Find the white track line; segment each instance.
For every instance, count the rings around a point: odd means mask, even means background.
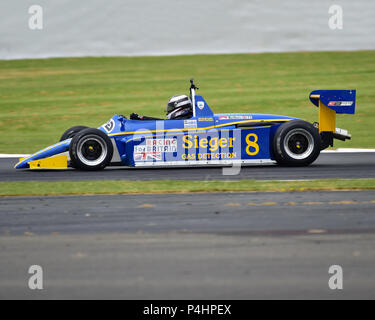
[[[28,154],[0,154],[0,158],[17,158],[31,156]]]
[[[368,153],[375,152],[375,149],[369,149],[351,148],[339,148],[335,150],[323,150],[322,153]]]

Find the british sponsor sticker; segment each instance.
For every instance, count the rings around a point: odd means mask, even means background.
[[[162,158],[162,154],[159,152],[136,152],[138,153],[134,153],[134,160],[137,161],[158,160],[161,160]]]
[[[353,105],[353,101],[330,101],[328,105],[329,106],[351,106]]]
[[[177,139],[175,138],[155,139],[149,138],[151,139],[146,139],[145,142],[139,145],[134,146],[134,155],[140,153],[154,153],[177,152]]]

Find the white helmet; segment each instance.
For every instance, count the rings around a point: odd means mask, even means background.
[[[190,118],[193,114],[193,108],[192,103],[189,97],[185,95],[174,95],[169,101],[166,108],[167,115],[167,119],[169,120],[186,119]]]

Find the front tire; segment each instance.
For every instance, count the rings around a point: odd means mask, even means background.
[[[87,128],[77,133],[73,138],[70,145],[69,152],[72,166],[78,169],[91,171],[104,169],[111,161],[113,153],[113,146],[109,137],[103,132],[97,129]]]
[[[321,139],[318,130],[311,124],[305,121],[299,120],[292,120],[281,125],[276,131],[273,142],[273,150],[275,158],[278,164],[286,166],[307,166],[316,160],[320,153],[321,147]]]
[[[61,137],[60,140],[61,141],[71,138],[72,138],[79,132],[83,130],[89,128],[85,126],[74,126],[65,131]]]

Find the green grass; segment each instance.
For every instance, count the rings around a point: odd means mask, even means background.
[[[37,182],[33,181],[25,182],[0,182],[0,196],[42,195],[63,195],[86,194],[116,194],[139,193],[176,193],[199,192],[236,192],[267,191],[299,191],[322,190],[354,190],[375,189],[375,179],[353,179],[349,180],[329,179],[322,180],[298,181],[261,181],[251,180],[229,181],[193,181],[171,180],[149,181],[129,181],[125,180],[117,181],[110,180],[106,181],[79,181],[49,182]]]
[[[0,61],[0,153],[30,153],[56,142],[64,130],[74,125],[86,125],[92,127],[97,127],[105,122],[115,113],[127,115],[132,112],[154,116],[164,116],[164,108],[170,96],[180,93],[188,93],[188,79],[193,76],[201,89],[199,93],[203,95],[214,112],[247,112],[270,113],[295,116],[311,121],[317,120],[317,109],[309,102],[308,95],[314,89],[357,89],[357,114],[353,116],[349,115],[339,115],[337,125],[350,131],[353,135],[353,140],[343,143],[338,141],[335,147],[375,147],[375,135],[371,134],[375,119],[374,107],[375,103],[375,51],[362,51],[358,52],[320,52],[219,55],[203,55],[168,57],[76,58],[28,60]]]

